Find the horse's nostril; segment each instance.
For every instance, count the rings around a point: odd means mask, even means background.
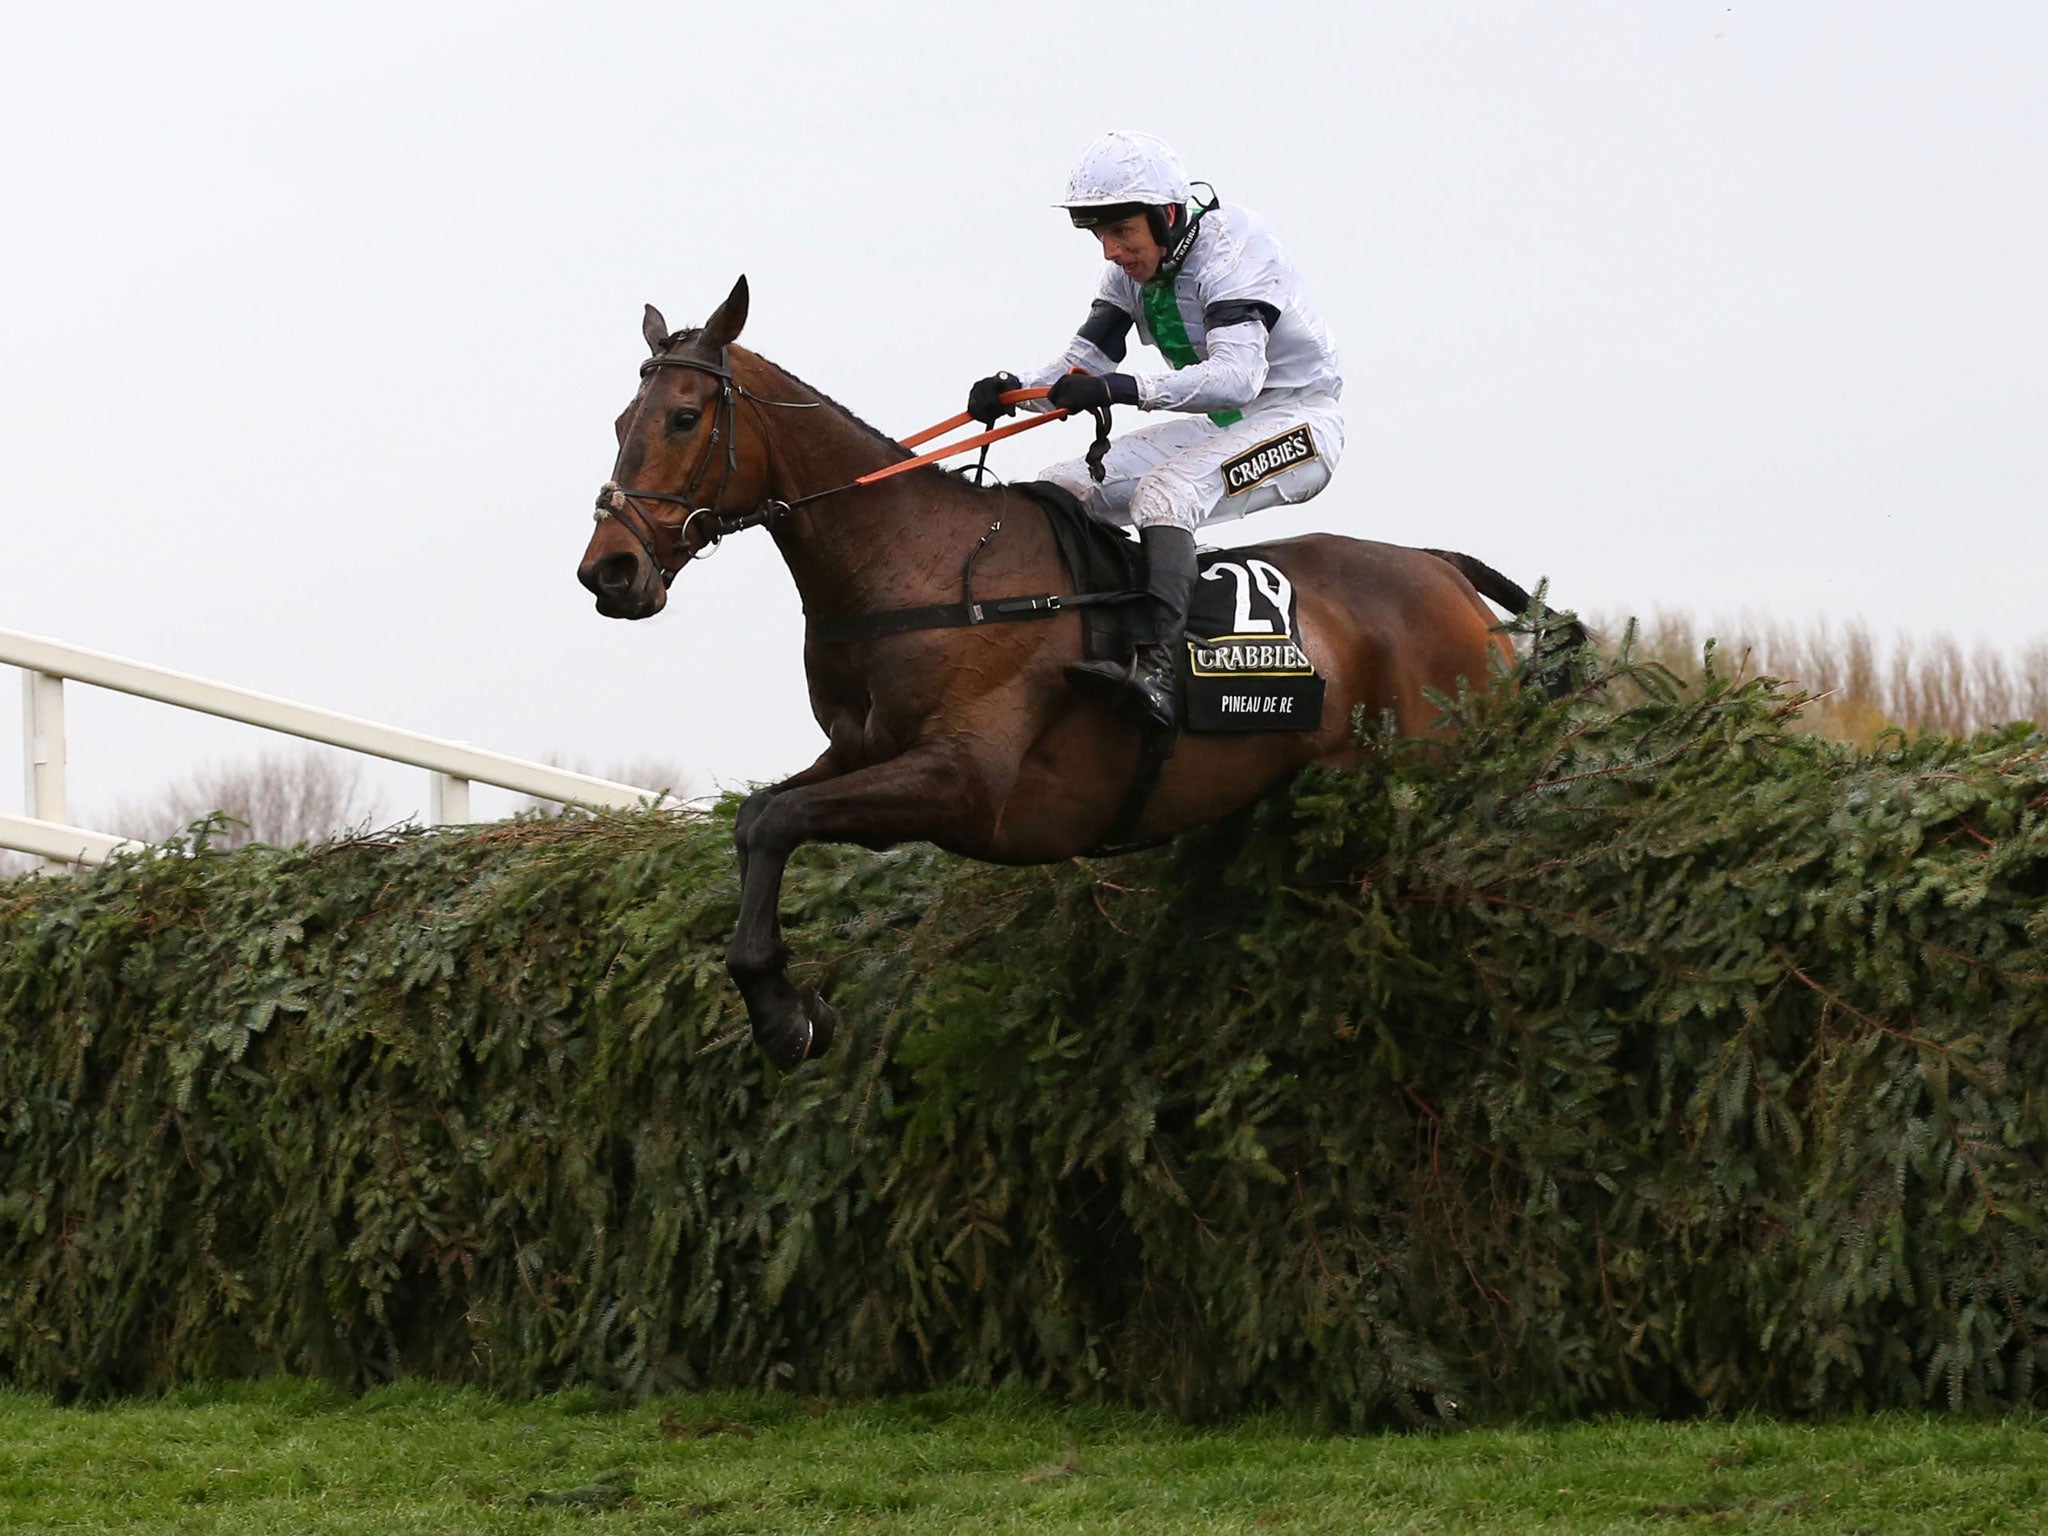
[[[578,580],[587,589],[600,596],[619,598],[629,593],[635,584],[637,573],[637,562],[631,554],[615,553],[581,564],[578,569]]]

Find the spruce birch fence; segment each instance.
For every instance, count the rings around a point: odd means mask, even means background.
[[[70,824],[66,785],[65,683],[72,682],[103,688],[423,769],[430,774],[429,822],[452,826],[470,821],[470,785],[475,782],[587,808],[628,808],[656,797],[657,792],[510,756],[0,627],[0,661],[23,672],[24,816],[0,812],[0,848],[32,854],[54,864],[96,864],[137,843],[115,835]]]

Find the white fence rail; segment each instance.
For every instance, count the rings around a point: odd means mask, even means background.
[[[10,630],[0,628],[0,662],[23,669],[25,816],[0,814],[0,847],[30,853],[54,862],[98,864],[129,843],[120,837],[67,825],[64,683],[69,680],[101,687],[425,769],[431,773],[429,821],[438,826],[468,822],[470,783],[479,782],[551,800],[594,808],[627,808],[654,797],[656,792],[476,748]]]

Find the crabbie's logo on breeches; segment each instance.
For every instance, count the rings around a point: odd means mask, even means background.
[[[1202,556],[1187,629],[1185,724],[1191,731],[1307,731],[1321,726],[1324,685],[1298,638],[1295,593],[1290,580],[1270,559],[1240,551],[1209,551]]]
[[[1250,490],[1269,478],[1295,466],[1319,457],[1311,428],[1304,423],[1258,445],[1221,465],[1226,496],[1235,496]]]

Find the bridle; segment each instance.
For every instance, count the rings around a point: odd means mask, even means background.
[[[722,347],[716,362],[662,350],[640,365],[642,379],[663,367],[689,368],[721,381],[709,438],[682,493],[621,489],[614,480],[604,483],[596,498],[594,521],[618,520],[641,547],[667,590],[685,563],[704,557],[732,533],[775,523],[806,503],[872,484],[978,446],[985,466],[988,443],[1067,417],[1067,410],[1052,410],[878,469],[848,482],[791,499],[765,497],[755,508],[737,512],[719,506],[737,468],[736,400],[744,400],[756,408],[815,409],[820,402],[776,401],[752,394],[733,376],[727,351]],[[672,572],[664,566],[656,550],[655,523],[632,504],[641,501],[666,502],[691,509],[674,532],[685,557]],[[1110,443],[1111,413],[1107,405],[1088,408],[1096,423],[1096,437],[1086,456],[1090,473],[1099,484],[1104,476],[1102,458]],[[726,462],[715,493],[702,505],[697,496],[722,439]],[[904,440],[906,450],[969,421],[969,414],[963,413]],[[1046,396],[1047,388],[1031,388],[1003,394],[1004,405]],[[691,549],[688,533],[698,518],[706,519],[707,530],[702,543]]]
[[[602,485],[596,499],[594,522],[616,519],[640,545],[667,589],[683,565],[716,548],[727,535],[772,522],[812,497],[800,497],[795,503],[766,497],[758,507],[738,513],[719,506],[737,469],[736,401],[743,400],[758,408],[815,409],[818,403],[768,400],[750,393],[732,374],[728,355],[722,347],[717,362],[666,352],[655,354],[639,366],[643,380],[663,367],[687,368],[718,379],[720,387],[710,432],[687,485],[681,493],[623,489],[613,480]],[[653,521],[632,503],[644,501],[665,502],[691,509],[673,532],[686,557],[673,571],[666,567],[657,553]],[[700,505],[699,492],[723,441],[725,463],[714,493]],[[690,528],[700,517],[706,520],[707,531],[699,545],[690,547]]]

